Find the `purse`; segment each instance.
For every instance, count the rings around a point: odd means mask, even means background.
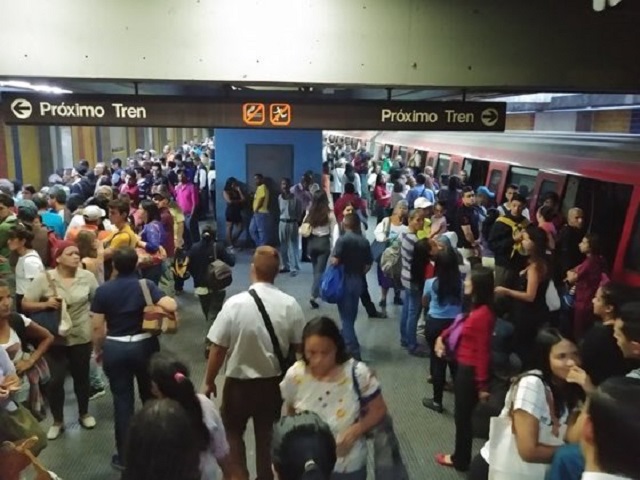
[[[58,295],[57,289],[49,272],[45,271],[45,275],[47,279],[49,286],[53,293],[53,297],[61,298],[61,306],[59,310],[49,309],[30,313],[29,318],[47,330],[55,336],[65,337],[68,333],[72,326],[71,320],[67,311],[67,305],[65,300]]]
[[[142,278],[139,282],[144,296],[146,305],[143,311],[143,316],[142,331],[156,335],[163,333],[173,334],[177,332],[178,328],[177,319],[175,313],[166,311],[160,306],[153,304],[146,280]]]
[[[299,228],[299,235],[302,237],[307,238],[311,235],[312,231],[312,226],[307,222],[308,216],[307,214]]]

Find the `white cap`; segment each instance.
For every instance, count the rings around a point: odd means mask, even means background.
[[[90,205],[82,209],[82,215],[89,220],[94,221],[99,220],[106,216],[106,212],[98,206],[94,205]]]
[[[414,202],[414,208],[417,209],[425,209],[430,207],[433,206],[433,203],[423,197],[418,197]]]

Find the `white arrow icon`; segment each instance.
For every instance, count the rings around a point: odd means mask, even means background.
[[[10,106],[11,110],[15,116],[19,119],[26,119],[30,117],[32,113],[33,109],[31,104],[27,99],[18,98],[13,101]]]
[[[499,118],[499,114],[497,110],[493,108],[488,108],[483,111],[481,115],[481,120],[483,124],[487,127],[492,127],[497,123]]]

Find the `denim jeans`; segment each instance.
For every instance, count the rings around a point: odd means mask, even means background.
[[[298,241],[298,226],[297,222],[289,222],[279,221],[280,254],[283,268],[298,271],[300,270],[299,262]]]
[[[585,467],[585,460],[581,450],[579,444],[566,444],[557,449],[552,460],[550,469],[545,478],[547,480],[580,480]]]
[[[269,226],[268,224],[269,214],[267,213],[254,212],[253,216],[250,223],[249,230],[250,235],[256,246],[257,247],[266,245],[268,242],[268,230]]]
[[[116,446],[118,453],[122,459],[124,445],[130,421],[133,415],[135,406],[134,389],[134,376],[137,382],[141,401],[145,402],[151,398],[151,382],[148,371],[149,358],[160,349],[158,340],[156,336],[137,342],[123,342],[106,338],[103,349],[103,361],[104,369],[109,381],[113,399]]]
[[[311,291],[311,298],[316,299],[320,296],[320,284],[321,278],[326,268],[331,251],[330,236],[318,236],[310,235],[308,243],[308,250],[313,269],[313,281]]]
[[[360,349],[355,330],[355,323],[358,311],[358,306],[363,287],[363,276],[358,274],[346,274],[344,280],[344,294],[342,300],[337,304],[342,326],[342,333],[348,352],[356,359],[360,359]]]
[[[405,290],[405,297],[401,315],[400,331],[402,344],[412,350],[417,347],[417,326],[421,305],[421,291],[413,286],[410,288]]]
[[[103,390],[105,387],[103,376],[103,370],[101,366],[97,364],[95,358],[95,354],[92,350],[90,362],[90,370],[89,374],[90,388],[96,390]]]

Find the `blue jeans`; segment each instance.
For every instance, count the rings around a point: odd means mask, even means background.
[[[401,315],[400,329],[401,339],[401,344],[411,350],[415,349],[417,346],[417,326],[421,303],[421,291],[413,287],[405,290],[405,297]]]
[[[135,403],[134,392],[134,376],[137,381],[140,398],[143,403],[152,398],[151,389],[151,382],[148,371],[149,358],[160,349],[158,340],[156,336],[137,342],[122,342],[106,338],[103,349],[103,361],[104,369],[109,381],[113,399],[116,446],[118,453],[121,459],[124,449],[124,445],[131,418],[134,412]]]
[[[298,239],[298,226],[297,222],[289,222],[279,221],[279,228],[280,252],[283,268],[298,271],[300,270],[299,264]]]
[[[269,214],[267,213],[254,212],[253,216],[250,223],[249,230],[250,235],[256,246],[257,247],[266,245],[268,242],[268,231],[269,226],[268,224]]]
[[[581,450],[579,444],[567,444],[562,446],[556,451],[552,460],[551,466],[545,478],[547,480],[580,480],[585,467],[585,460]]]
[[[344,294],[342,300],[337,304],[342,326],[342,333],[348,352],[356,359],[360,359],[360,348],[355,329],[355,323],[358,311],[358,306],[363,288],[363,276],[356,274],[346,274],[344,280]]]

